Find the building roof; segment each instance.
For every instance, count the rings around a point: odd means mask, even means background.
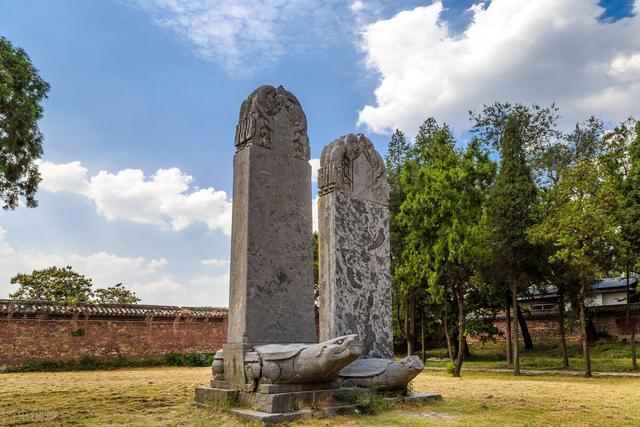
[[[640,313],[640,303],[632,303],[628,304],[623,304],[596,306],[592,306],[586,307],[586,310],[589,315],[596,315],[606,313],[618,313],[623,314],[627,312],[627,310],[631,313]],[[526,320],[557,319],[558,313],[558,309],[554,309],[552,310],[546,310],[539,312],[532,312],[525,310],[522,312]],[[505,313],[501,313],[496,316],[496,319],[501,320],[506,319]]]
[[[626,278],[605,278],[599,282],[592,285],[592,290],[599,290],[603,291],[606,290],[619,289],[621,288],[625,290],[627,286],[626,282]],[[637,279],[633,277],[629,279],[630,285],[634,289],[637,285]]]
[[[602,293],[616,291],[622,291],[626,290],[626,278],[605,278],[593,284],[591,288],[591,292],[597,292]],[[542,291],[536,287],[530,287],[528,291],[528,295],[524,297],[520,297],[521,300],[536,299],[558,297],[557,287],[550,285],[543,291]],[[637,288],[637,278],[633,277],[630,277],[629,282],[632,289]]]
[[[101,316],[126,317],[158,317],[173,318],[177,317],[194,318],[225,318],[228,312],[227,308],[205,307],[188,307],[132,304],[101,304],[79,303],[70,304],[46,301],[0,299],[0,314],[39,314],[62,315]]]

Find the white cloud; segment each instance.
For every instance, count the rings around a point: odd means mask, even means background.
[[[318,176],[318,171],[320,167],[320,159],[313,158],[309,160],[312,170],[312,182],[317,182]]]
[[[52,192],[67,191],[81,194],[88,191],[88,184],[87,177],[88,171],[79,161],[75,161],[64,164],[57,164],[46,161],[41,161],[38,165],[40,171],[45,180],[41,183],[40,187]]]
[[[196,222],[205,223],[210,230],[220,230],[229,236],[231,227],[231,202],[224,191],[217,191],[210,187],[202,189],[190,188],[194,179],[177,168],[159,169],[151,177],[145,177],[141,170],[127,169],[114,173],[103,171],[92,177],[88,177],[88,170],[77,161],[64,164],[57,164],[44,160],[39,166],[43,178],[42,189],[54,192],[66,191],[83,196],[92,201],[98,213],[110,220],[127,220],[139,223],[152,224],[169,227],[177,232]]]
[[[206,266],[217,267],[223,267],[229,264],[229,260],[223,259],[212,258],[210,259],[205,259],[201,260],[201,264]]]
[[[10,283],[10,278],[18,273],[30,273],[34,270],[57,266],[61,267],[71,265],[75,271],[93,279],[94,288],[107,287],[122,282],[128,288],[134,291],[144,304],[211,306],[228,306],[228,272],[226,271],[219,276],[198,276],[196,271],[193,276],[180,279],[163,269],[169,264],[165,258],[155,259],[148,259],[142,256],[134,257],[121,256],[103,251],[87,255],[55,253],[46,253],[36,250],[18,250],[9,243],[6,230],[0,227],[0,298],[6,298],[18,288]]]
[[[268,67],[288,53],[302,54],[314,51],[340,39],[345,30],[349,30],[349,5],[339,0],[129,0],[149,13],[157,24],[178,34],[198,56],[213,62],[231,76],[248,76],[260,69]],[[315,49],[307,49],[312,43]]]
[[[352,2],[350,8],[352,11],[356,12],[361,11],[364,7],[364,2],[360,0],[355,0],[357,1]]]
[[[204,275],[193,278],[190,282],[191,284],[199,286],[210,286],[216,288],[228,288],[229,284],[229,277],[228,272],[224,274],[219,276],[214,276]]]
[[[365,27],[363,34],[363,48],[366,53],[368,66],[380,74],[380,82],[375,91],[376,104],[364,106],[358,121],[377,133],[387,133],[398,127],[413,135],[427,115],[447,122],[461,131],[469,126],[467,111],[498,100],[545,104],[558,102],[564,126],[595,113],[612,122],[640,113],[640,16],[640,0],[635,1],[636,15],[613,22],[602,22],[598,19],[605,10],[598,5],[598,0],[494,0],[487,6],[478,4],[469,9],[474,18],[462,35],[452,35],[440,17],[443,7],[440,1],[400,13],[390,19],[380,20]]]

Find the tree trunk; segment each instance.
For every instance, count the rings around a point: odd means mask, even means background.
[[[564,321],[565,308],[564,303],[564,291],[559,289],[559,313],[558,311],[560,342],[561,340],[562,361],[564,370],[569,368],[568,352],[567,349],[565,328]]]
[[[507,366],[512,367],[513,365],[512,342],[512,327],[511,310],[509,298],[507,298],[506,311],[506,342],[507,362]]]
[[[463,355],[466,361],[471,355],[470,350],[470,349],[467,342],[466,336],[464,336],[464,337]]]
[[[405,310],[405,328],[407,348],[407,355],[410,356],[414,354],[415,327],[414,298],[413,292],[410,292],[407,296],[407,304]]]
[[[628,262],[626,268],[626,282],[627,296],[626,315],[626,319],[627,329],[630,325],[630,311],[629,307],[631,295],[630,280],[630,267]],[[632,369],[637,370],[636,344],[635,341],[635,323],[631,330],[631,334],[630,341],[631,347]]]
[[[454,285],[458,307],[458,348],[456,362],[455,364],[454,377],[460,377],[461,374],[461,370],[464,358],[464,349],[465,339],[464,332],[466,324],[466,317],[465,308],[464,295],[462,291],[458,285]]]
[[[426,362],[426,353],[425,334],[425,328],[424,311],[425,310],[421,309],[421,347],[422,357],[423,363]]]
[[[532,339],[527,326],[526,320],[519,305],[518,304],[517,311],[518,321],[521,329],[523,340],[525,345],[525,349],[533,349],[534,347]]]
[[[405,330],[403,327],[403,322],[401,319],[401,303],[399,298],[398,301],[396,305],[396,317],[399,331],[403,339],[406,339],[406,335]]]
[[[443,319],[444,325],[444,330],[447,343],[447,348],[449,357],[452,362],[454,361],[454,355],[453,357],[451,338],[449,333],[448,316],[448,301],[446,297],[446,292],[445,294]]]
[[[579,309],[581,328],[581,335],[585,368],[585,377],[592,377],[591,369],[589,349],[587,333],[587,324],[585,302],[586,286],[583,282],[579,297]]]
[[[633,328],[631,332],[630,342],[631,346],[632,367],[634,371],[638,369],[637,360],[636,346],[635,333],[635,328]]]
[[[514,318],[513,325],[514,332],[513,335],[513,342],[512,346],[513,350],[513,372],[516,376],[520,375],[519,346],[519,332],[518,323]],[[512,301],[512,307],[513,313],[517,316],[518,303],[517,302],[517,285],[513,281],[511,285]]]

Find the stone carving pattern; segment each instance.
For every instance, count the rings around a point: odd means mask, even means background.
[[[261,383],[270,384],[296,384],[328,382],[337,378],[339,371],[358,358],[362,351],[362,345],[357,335],[347,335],[317,344],[270,344],[256,346],[246,353],[244,357],[244,367],[247,378],[254,383],[254,389]],[[212,367],[214,379],[224,382],[224,355],[223,350],[219,350],[215,355]]]
[[[380,203],[387,204],[389,191],[384,162],[370,140],[362,134],[348,134],[337,139],[323,149],[321,157],[321,167],[318,178],[319,194],[322,195],[338,190],[349,192],[353,191],[353,161],[363,154],[370,165],[373,172],[372,188],[375,199]]]
[[[297,98],[281,86],[277,88],[270,86],[261,86],[252,93],[243,103],[240,110],[239,121],[236,127],[235,144],[237,152],[253,144],[266,148],[271,148],[274,130],[274,116],[282,111],[286,111],[291,130],[291,152],[293,156],[299,159],[308,161],[310,157],[310,151],[308,138],[306,117]]]
[[[335,330],[339,335],[354,333],[361,337],[363,348],[363,357],[393,358],[393,343],[391,317],[391,281],[389,268],[388,221],[388,210],[385,206],[372,202],[350,197],[346,194],[336,193],[335,208],[335,242],[338,251],[335,255],[335,296],[336,312],[333,319]]]
[[[398,361],[387,359],[376,358],[368,359],[359,359],[344,368],[339,374],[344,386],[350,387],[354,386],[383,391],[398,390],[405,390],[411,380],[424,370],[424,364],[418,356],[413,355]]]

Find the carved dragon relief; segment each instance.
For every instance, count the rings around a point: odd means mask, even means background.
[[[274,129],[273,124],[274,118],[280,111],[285,110],[290,124],[292,137],[291,142],[291,154],[295,157],[302,160],[309,160],[310,156],[306,117],[297,98],[281,86],[277,88],[270,86],[261,86],[252,93],[242,104],[239,117],[239,121],[236,127],[235,144],[237,152],[253,144],[266,148],[271,148]]]
[[[348,134],[337,139],[325,147],[322,152],[318,179],[319,195],[323,195],[336,190],[354,192],[353,163],[356,158],[363,155],[371,167],[372,173],[372,180],[370,184],[375,201],[387,205],[389,191],[384,163],[381,157],[374,147],[371,141],[362,134]]]

